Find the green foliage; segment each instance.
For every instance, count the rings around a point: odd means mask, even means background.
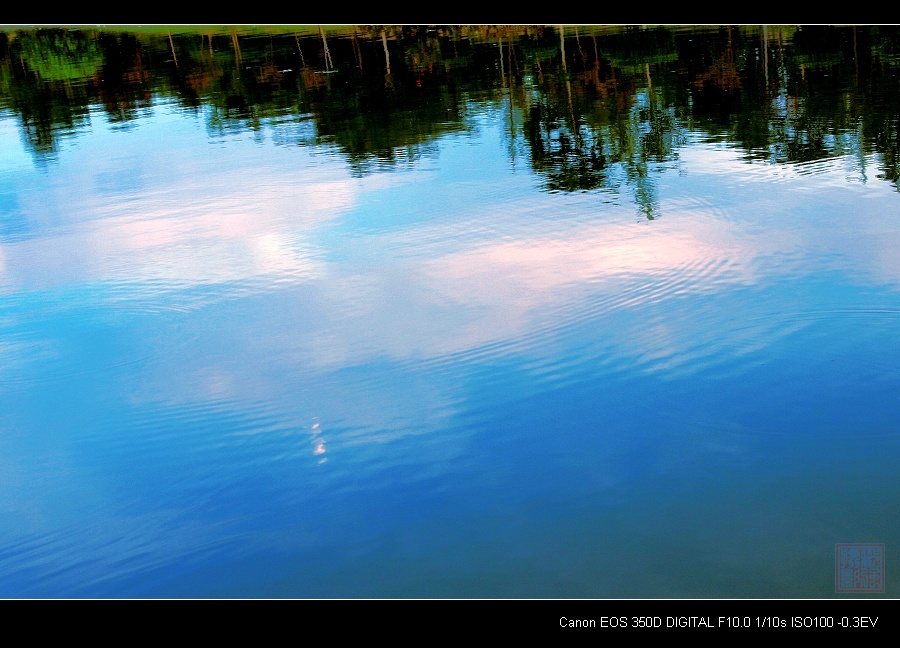
[[[50,81],[75,81],[95,76],[104,63],[104,55],[95,37],[85,32],[66,30],[41,30],[39,31],[21,33],[15,41],[22,60],[40,79]]]

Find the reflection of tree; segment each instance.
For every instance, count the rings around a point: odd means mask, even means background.
[[[64,30],[41,30],[22,33],[16,40],[17,50],[22,60],[40,80],[70,82],[92,77],[98,72],[104,61],[103,53],[97,39],[83,32]]]
[[[60,30],[17,33],[13,39],[3,33],[5,55],[2,70],[3,104],[19,115],[27,142],[40,155],[51,154],[55,151],[58,137],[65,133],[72,133],[87,120],[89,106],[95,93],[92,84],[102,61],[97,42],[88,35],[80,33],[70,34]]]
[[[697,75],[693,82],[694,87],[702,88],[713,86],[724,92],[733,92],[741,89],[741,83],[740,74],[735,61],[735,54],[730,35],[729,27],[729,37],[725,49],[714,63],[705,71]]]
[[[565,123],[560,113],[549,102],[533,103],[524,124],[527,140],[530,150],[532,167],[546,178],[545,187],[552,191],[585,191],[604,186],[607,180],[607,162],[601,139],[590,132],[576,135]]]
[[[510,156],[526,155],[547,189],[555,191],[632,190],[647,216],[654,215],[653,170],[675,158],[689,128],[746,150],[747,156],[784,164],[838,155],[855,155],[862,168],[870,154],[879,153],[880,176],[897,181],[900,29],[893,27],[719,27],[691,29],[598,27],[557,29],[519,26],[420,27],[375,25],[325,29],[244,31],[228,28],[187,31],[160,30],[143,32],[51,29],[0,32],[0,106],[18,116],[29,144],[38,157],[54,152],[59,138],[79,131],[94,106],[102,107],[109,121],[126,124],[159,101],[174,101],[206,121],[212,134],[244,128],[271,134],[280,143],[328,143],[342,153],[357,172],[364,173],[427,153],[436,137],[470,127],[466,115],[486,105],[508,111]],[[289,124],[313,125],[295,138]]]
[[[656,217],[655,194],[651,174],[656,165],[672,159],[683,139],[683,127],[678,124],[674,108],[667,104],[667,83],[652,84],[650,63],[643,65],[641,78],[625,74],[611,65],[610,60],[601,56],[602,47],[610,48],[625,44],[620,40],[592,37],[590,47],[578,46],[577,68],[581,68],[581,77],[562,69],[564,51],[561,47],[556,74],[547,74],[554,69],[552,60],[543,60],[541,74],[545,80],[540,96],[533,104],[525,124],[533,168],[546,179],[544,185],[548,190],[571,191],[603,188],[618,191],[625,185],[631,186],[643,213],[649,218]],[[616,56],[628,56],[633,63],[636,50],[632,48]]]
[[[133,35],[123,34],[116,36],[109,34],[101,34],[98,38],[104,53],[104,62],[102,72],[99,79],[95,79],[97,86],[97,97],[104,107],[111,122],[125,123],[135,119],[141,109],[150,107],[152,92],[151,67],[145,53]]]
[[[857,156],[863,176],[866,154],[881,151],[887,177],[892,177],[890,160],[897,158],[891,151],[891,118],[896,119],[898,95],[895,82],[896,69],[887,68],[882,54],[898,36],[895,28],[805,27],[801,29],[771,27],[711,30],[701,39],[695,33],[678,35],[681,73],[691,84],[683,87],[679,104],[689,104],[693,127],[744,148],[749,157],[784,163],[802,162],[840,155]]]

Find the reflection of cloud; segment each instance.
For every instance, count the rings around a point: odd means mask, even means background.
[[[384,268],[353,279],[329,280],[332,318],[314,336],[310,354],[319,364],[330,365],[358,362],[364,357],[427,358],[463,352],[486,344],[505,342],[543,330],[552,331],[567,321],[595,317],[600,313],[585,308],[586,303],[602,302],[601,311],[632,308],[686,294],[713,293],[731,285],[753,283],[753,259],[761,253],[752,239],[743,239],[735,227],[720,227],[714,222],[695,217],[687,228],[656,226],[652,229],[626,224],[594,225],[548,237],[533,236],[482,244],[442,254],[436,259],[420,259],[404,269]]]
[[[302,345],[302,357],[321,367],[351,366],[375,357],[431,363],[452,356],[473,358],[514,353],[555,354],[566,327],[586,325],[581,334],[595,339],[567,339],[566,344],[601,343],[658,370],[711,357],[757,352],[797,327],[780,316],[809,306],[783,282],[801,280],[823,271],[837,270],[855,277],[865,274],[870,282],[896,281],[895,236],[877,231],[884,217],[859,219],[860,214],[882,214],[897,198],[887,185],[848,188],[839,165],[810,175],[765,164],[747,165],[734,150],[696,147],[682,170],[689,178],[661,177],[663,219],[651,224],[616,217],[614,208],[601,221],[543,220],[539,229],[530,218],[548,196],[530,196],[525,217],[516,218],[520,205],[486,206],[470,220],[448,224],[435,221],[408,230],[377,233],[367,237],[368,248],[404,252],[400,258],[383,258],[375,265],[333,267],[316,315],[322,323],[301,340],[279,339],[285,347]],[[802,191],[773,191],[771,181],[794,183]],[[759,300],[760,291],[769,291],[769,299]]]
[[[571,292],[618,278],[652,277],[680,271],[684,277],[683,290],[704,291],[720,279],[723,272],[740,268],[746,277],[746,262],[756,252],[733,234],[727,235],[710,223],[684,231],[674,231],[661,227],[651,230],[626,225],[589,227],[570,234],[568,238],[535,238],[505,242],[452,254],[428,264],[428,274],[434,279],[433,288],[454,300],[493,304],[532,309],[565,299]]]
[[[234,178],[227,191],[203,194],[203,189],[184,183],[167,189],[163,199],[152,191],[134,197],[121,209],[127,213],[89,218],[84,213],[88,206],[76,202],[67,213],[57,214],[57,219],[69,224],[44,237],[0,246],[0,261],[7,260],[0,268],[0,276],[5,284],[52,286],[74,281],[110,281],[133,285],[140,292],[142,282],[157,282],[175,287],[245,280],[262,275],[307,279],[319,272],[303,232],[319,222],[329,219],[351,206],[356,198],[351,181],[313,182],[262,186],[254,193],[248,181]],[[179,196],[192,197],[180,202]]]
[[[439,187],[439,175],[378,174],[355,180],[331,157],[290,167],[266,158],[264,166],[217,169],[173,162],[180,172],[145,177],[138,196],[126,190],[99,197],[89,188],[69,198],[70,178],[45,201],[58,213],[42,218],[43,202],[22,207],[38,222],[54,221],[44,237],[0,245],[0,281],[17,289],[79,281],[119,281],[129,293],[217,283],[234,284],[262,276],[267,291],[278,285],[277,297],[255,299],[251,308],[236,303],[184,322],[196,356],[175,358],[147,394],[168,393],[173,400],[261,400],[284,389],[283,374],[310,376],[380,362],[440,367],[477,365],[483,359],[515,355],[535,364],[567,361],[565,354],[627,358],[630,364],[667,370],[719,354],[733,356],[762,348],[789,328],[778,316],[780,307],[796,308],[790,290],[771,286],[821,272],[820,261],[852,273],[898,282],[895,231],[876,231],[885,221],[843,218],[841,204],[849,214],[886,213],[897,197],[886,183],[847,186],[840,164],[803,174],[796,168],[744,162],[736,150],[699,144],[682,150],[678,173],[661,173],[657,179],[660,221],[635,222],[633,205],[608,204],[595,194],[556,196],[525,190],[478,191],[483,185],[465,180]],[[391,422],[397,410],[427,411],[430,421],[453,410],[457,398],[440,377],[397,387],[395,374],[381,384],[378,371],[349,398],[341,380],[313,386],[347,418]],[[338,226],[312,241],[317,228],[356,208],[352,231]],[[467,146],[446,157],[447,166],[471,164]],[[260,147],[258,155],[304,155],[290,149]],[[368,388],[393,393],[385,402],[363,397]]]
[[[0,284],[11,290],[54,287],[73,282],[113,282],[134,293],[158,292],[200,284],[240,282],[264,276],[268,280],[305,280],[321,272],[309,240],[311,230],[356,205],[361,183],[353,179],[340,159],[310,150],[269,147],[238,139],[231,142],[226,155],[174,107],[162,106],[127,134],[117,132],[99,116],[90,136],[60,152],[59,158],[43,175],[22,173],[14,177],[19,210],[40,237],[0,244]]]
[[[824,265],[856,276],[866,283],[900,284],[900,271],[898,267],[896,223],[885,219],[885,215],[896,213],[897,189],[889,182],[865,180],[865,168],[877,167],[882,164],[879,154],[861,156],[850,154],[790,164],[755,161],[749,164],[736,150],[720,145],[687,146],[679,152],[684,171],[692,180],[686,188],[707,187],[698,193],[714,197],[719,210],[728,209],[733,212],[722,219],[734,223],[741,221],[743,230],[755,233],[760,240],[790,237],[800,255],[806,255],[805,263],[813,270],[822,269]],[[716,192],[708,189],[715,182]]]
[[[873,253],[873,264],[878,278],[883,282],[893,284],[895,288],[900,288],[900,256],[898,252],[900,248],[900,231],[885,233],[879,237],[877,245]]]

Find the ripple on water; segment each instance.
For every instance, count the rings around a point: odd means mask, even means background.
[[[23,388],[75,378],[121,373],[136,365],[145,366],[167,356],[178,354],[195,340],[197,334],[189,330],[184,319],[185,307],[154,303],[92,303],[86,294],[87,304],[69,298],[36,300],[25,294],[7,299],[8,315],[2,321],[3,335],[9,356],[4,364],[7,371],[0,371],[0,384],[7,388]],[[144,330],[148,335],[138,345],[129,340],[136,330]]]

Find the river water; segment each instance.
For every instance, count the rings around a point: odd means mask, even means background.
[[[892,27],[359,27],[351,28],[8,29],[0,33],[0,595],[7,597],[598,598],[802,598],[900,595],[900,406],[900,138],[900,29]],[[841,595],[836,546],[864,542],[874,562],[853,565],[856,592]]]

